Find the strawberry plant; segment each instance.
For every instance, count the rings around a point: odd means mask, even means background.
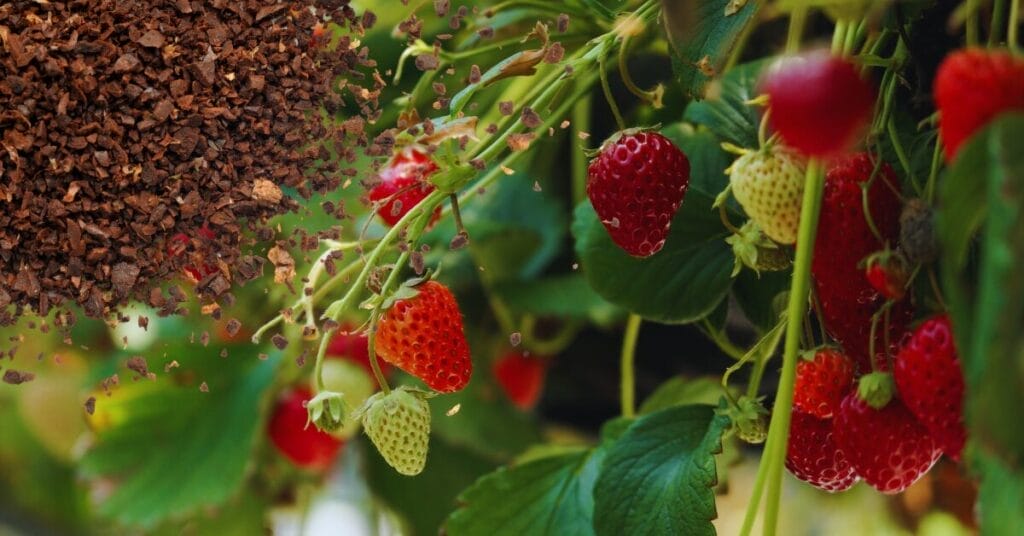
[[[154,2],[152,21],[114,3],[16,2],[0,10],[0,176],[0,316],[0,374],[0,533],[10,512],[32,529],[82,533],[281,533],[593,535],[650,534],[1016,534],[1024,524],[1024,435],[1013,410],[1024,402],[1024,57],[1019,44],[1020,2],[865,2],[861,0],[632,0],[367,2]]]

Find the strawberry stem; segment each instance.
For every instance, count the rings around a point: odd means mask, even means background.
[[[587,198],[586,187],[588,176],[588,168],[587,145],[586,141],[581,135],[589,135],[592,99],[587,95],[580,98],[573,106],[571,123],[575,137],[571,142],[572,148],[572,189],[574,206]]]
[[[664,91],[660,86],[652,90],[644,90],[637,85],[629,72],[627,62],[627,55],[630,36],[625,36],[620,45],[618,52],[618,67],[621,79],[628,90],[636,96],[656,109],[662,108],[662,95]]]
[[[794,8],[791,14],[789,23],[786,46],[785,50],[787,54],[793,54],[799,50],[807,15],[807,7],[802,4],[798,7]]]
[[[997,46],[1002,36],[1006,6],[1005,0],[994,0],[992,10],[992,15],[988,40],[988,47],[991,48]],[[1017,0],[1013,1],[1017,4]]]
[[[612,94],[608,79],[605,61],[606,61],[606,55],[602,54],[599,59],[598,63],[598,67],[601,85],[605,98],[614,117],[619,131],[625,130],[626,126],[618,106]]]
[[[1020,0],[1014,0],[1010,5],[1009,15],[1007,25],[1007,42],[1010,48],[1015,54],[1019,54],[1018,29],[1020,18]]]
[[[636,345],[642,318],[635,314],[630,314],[627,321],[623,341],[620,364],[621,384],[621,412],[623,417],[630,418],[635,417],[635,391],[634,368]]]
[[[391,391],[390,387],[380,368],[378,357],[375,350],[375,341],[378,321],[380,312],[376,310],[371,316],[370,324],[367,335],[368,343],[368,353],[369,359],[374,376],[384,395],[387,396]],[[398,272],[397,266],[395,272]]]
[[[765,536],[774,536],[777,525],[781,493],[782,471],[788,440],[792,409],[796,368],[800,346],[801,323],[808,305],[810,282],[810,269],[819,218],[823,188],[823,172],[821,163],[816,159],[811,159],[807,166],[792,280],[789,297],[782,370],[771,422],[766,452],[767,464],[763,460],[759,471],[767,471],[767,491],[766,508],[763,528]]]
[[[978,14],[980,7],[980,0],[966,0],[966,41],[968,47],[976,47],[979,43],[979,19]]]

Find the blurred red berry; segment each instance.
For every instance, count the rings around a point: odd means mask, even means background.
[[[792,414],[785,466],[795,477],[820,489],[831,492],[839,492],[850,488],[860,479],[848,461],[845,453],[836,445],[830,420],[818,418],[795,409]]]
[[[826,157],[835,155],[851,148],[861,135],[872,114],[875,98],[875,89],[862,78],[856,66],[846,59],[819,50],[796,56],[783,58],[765,72],[761,81],[761,89],[769,98],[770,114],[769,123],[787,145],[809,156]]]
[[[317,471],[326,470],[332,465],[344,442],[318,429],[311,423],[307,425],[308,413],[304,405],[308,401],[313,398],[313,394],[305,388],[296,388],[285,393],[278,401],[274,408],[268,427],[268,435],[279,452],[299,467]]]
[[[350,326],[342,326],[330,340],[326,353],[327,358],[336,358],[349,360],[361,366],[372,376],[373,373],[369,358],[368,345],[368,339],[365,333],[360,332],[350,333],[346,331],[354,328]],[[390,365],[381,358],[377,360],[383,374],[388,377],[392,371]]]
[[[439,169],[428,155],[415,149],[407,149],[397,154],[379,173],[379,182],[369,191],[369,200],[376,202],[385,202],[377,208],[376,212],[388,225],[393,226],[407,213],[418,204],[434,190],[434,186],[425,179]],[[434,212],[431,223],[436,222],[440,215],[440,206]]]
[[[533,356],[521,351],[511,351],[506,353],[494,362],[493,372],[499,384],[513,404],[524,410],[529,410],[535,406],[542,392],[546,373],[546,358]]]

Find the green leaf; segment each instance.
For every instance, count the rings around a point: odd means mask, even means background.
[[[221,504],[239,491],[260,427],[264,395],[273,380],[279,357],[275,356],[265,361],[248,360],[249,365],[243,368],[229,366],[222,362],[224,373],[218,374],[213,369],[201,378],[209,385],[209,393],[200,392],[196,383],[177,382],[166,375],[155,381],[144,380],[120,387],[112,398],[98,400],[95,418],[100,420],[95,444],[81,460],[80,469],[85,478],[113,479],[118,485],[98,507],[99,513],[131,526],[151,527],[168,518],[190,515],[200,508],[207,508]],[[219,360],[208,350],[208,360]]]
[[[1019,470],[1002,463],[998,459],[980,455],[975,467],[981,475],[981,482],[978,499],[981,504],[979,522],[984,534],[998,535],[1007,534],[1017,534],[1024,525],[1024,474]]]
[[[664,249],[650,257],[641,259],[630,256],[614,244],[589,203],[583,202],[576,208],[573,232],[576,239],[576,248],[586,278],[595,291],[609,301],[652,321],[668,323],[682,323],[694,321],[710,313],[726,295],[732,282],[730,275],[733,264],[733,254],[723,238],[728,234],[711,208],[712,198],[698,191],[688,193],[682,206],[674,218]]]
[[[717,482],[715,455],[721,452],[721,437],[729,418],[715,415],[713,406],[693,406],[674,407],[638,418],[610,449],[594,489],[595,520],[594,525],[597,535],[650,534],[684,534],[689,536],[714,535],[716,531],[710,521],[716,517],[713,487]]]
[[[663,0],[664,20],[668,40],[670,44],[673,69],[685,93],[696,99],[703,98],[706,84],[717,74],[721,72],[745,30],[755,21],[761,1],[749,0],[740,3],[735,0],[710,0],[698,2],[683,2]],[[732,15],[725,14],[728,5],[744,4]],[[714,70],[710,77],[699,68],[697,64],[704,64]]]
[[[998,458],[1011,467],[1020,467],[1024,460],[1024,432],[1015,413],[1006,409],[1024,407],[1024,293],[1024,193],[1024,114],[1010,114],[1002,117],[978,134],[962,149],[941,186],[941,209],[938,214],[939,235],[944,245],[942,273],[966,380],[965,414],[972,442],[979,452]],[[977,229],[979,221],[984,223],[980,236],[976,269],[966,262],[972,234],[968,230]]]
[[[719,378],[707,376],[690,378],[680,376],[676,376],[663,383],[644,401],[640,408],[639,413],[644,414],[654,413],[675,406],[699,404],[716,405],[724,393]]]
[[[435,536],[454,506],[458,494],[482,475],[495,469],[495,463],[477,453],[434,436],[431,440],[428,463],[422,473],[413,478],[401,475],[386,463],[369,441],[362,439],[354,447],[361,448],[360,454],[365,463],[367,483],[375,496],[400,514],[407,524],[402,534],[409,536]]]
[[[661,133],[672,141],[687,155],[691,165],[689,186],[687,191],[698,191],[714,198],[729,184],[728,176],[724,171],[730,166],[734,157],[721,149],[720,142],[713,132],[706,129],[695,130],[690,124],[680,122],[672,124],[662,129]]]
[[[592,490],[606,452],[604,447],[542,458],[509,468],[503,468],[482,478],[460,495],[459,501],[463,506],[448,518],[447,533],[453,536],[485,534],[492,536],[518,536],[526,534],[533,536],[558,535],[586,536],[594,534],[592,524],[594,506]]]
[[[786,308],[786,299],[791,281],[791,274],[789,270],[777,272],[762,272],[759,277],[753,270],[745,269],[736,278],[732,289],[732,293],[748,320],[761,330],[769,330],[777,323],[779,316]]]
[[[582,274],[577,273],[541,279],[525,281],[510,280],[496,284],[493,290],[512,311],[519,314],[573,318],[608,318],[615,315],[618,309],[599,296],[587,283]]]
[[[512,278],[532,278],[541,272],[560,251],[567,228],[567,217],[561,205],[546,191],[534,191],[532,182],[525,173],[518,173],[504,178],[464,210],[465,223],[470,235],[470,249],[478,265],[484,268],[482,275],[494,281]]]
[[[722,78],[714,95],[705,100],[690,102],[684,113],[684,119],[689,122],[705,126],[723,140],[731,142],[742,147],[753,148],[758,147],[758,133],[761,117],[758,107],[745,103],[757,96],[756,88],[761,71],[767,64],[766,59],[741,65],[731,70]]]

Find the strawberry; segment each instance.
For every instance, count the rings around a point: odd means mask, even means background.
[[[328,346],[326,353],[327,358],[337,358],[350,361],[362,367],[371,375],[373,374],[372,367],[369,360],[368,341],[366,334],[358,331],[352,332],[348,331],[355,329],[351,326],[342,326],[333,336]],[[387,362],[379,362],[383,374],[389,377],[391,369]]]
[[[925,201],[916,198],[908,201],[904,206],[899,219],[900,229],[899,237],[900,249],[910,263],[929,263],[937,260],[939,251],[933,213],[932,209]]]
[[[789,146],[809,156],[827,157],[843,152],[855,143],[871,117],[875,98],[875,89],[861,77],[857,68],[847,60],[821,50],[782,59],[764,73],[760,83],[761,91],[768,95],[770,110],[769,123]]]
[[[860,479],[848,461],[845,452],[835,444],[835,437],[830,420],[821,419],[798,410],[794,409],[791,419],[785,466],[795,477],[825,491],[834,492],[843,491],[850,488]]]
[[[366,402],[361,417],[364,430],[386,462],[402,475],[412,476],[419,474],[425,467],[429,446],[431,415],[429,406],[421,393],[401,387],[387,394],[377,393]]]
[[[322,376],[325,392],[337,394],[343,402],[342,419],[338,422],[327,422],[328,426],[324,427],[324,420],[315,421],[320,428],[337,437],[344,439],[351,437],[358,429],[359,421],[349,418],[344,418],[344,414],[354,408],[358,408],[376,391],[377,385],[372,375],[355,362],[341,359],[326,359],[322,365]]]
[[[824,348],[813,353],[811,359],[801,360],[797,365],[793,403],[795,408],[809,415],[822,419],[831,418],[838,409],[845,395],[854,387],[854,366],[850,359],[840,352],[832,349]]]
[[[909,409],[928,430],[946,454],[955,460],[959,460],[966,438],[962,412],[964,389],[964,380],[949,318],[945,314],[927,320],[910,335],[897,355],[893,373],[900,395]]]
[[[933,92],[939,115],[939,125],[947,161],[952,161],[963,143],[973,134],[1001,113],[1011,110],[1024,110],[1024,61],[1005,51],[968,49],[955,52],[946,57],[937,72],[933,88]]]
[[[663,247],[673,218],[684,199],[690,179],[690,164],[685,154],[668,139],[658,133],[639,131],[625,131],[604,142],[598,156],[591,161],[588,170],[587,194],[595,211],[615,243],[632,256],[645,257],[655,254]]]
[[[317,429],[308,423],[308,414],[305,404],[313,398],[313,394],[305,388],[297,388],[283,394],[274,407],[268,427],[268,436],[278,451],[297,466],[316,471],[326,470],[332,465],[344,443],[339,439]]]
[[[378,175],[379,181],[370,190],[369,199],[374,202],[382,202],[375,211],[388,225],[393,226],[407,213],[417,205],[434,190],[434,186],[424,179],[438,170],[437,165],[423,152],[410,148],[397,154]],[[437,207],[432,217],[432,224],[440,217],[440,207]]]
[[[531,356],[524,352],[518,351],[508,351],[493,363],[493,373],[508,398],[519,408],[523,410],[529,410],[535,406],[541,394],[546,374],[546,358]]]
[[[773,145],[762,150],[748,152],[737,158],[730,168],[730,185],[733,194],[746,213],[769,238],[783,244],[792,244],[796,242],[805,174],[806,163],[802,158],[779,145]]]
[[[904,297],[909,276],[906,262],[900,254],[887,250],[868,256],[866,261],[865,276],[870,285],[884,297],[891,300],[900,300]]]
[[[412,296],[396,300],[393,305],[386,310],[379,323],[376,336],[376,350],[379,356],[401,369],[419,378],[434,390],[447,393],[461,390],[469,382],[472,371],[469,348],[464,333],[462,316],[454,296],[443,284],[435,281],[428,281],[412,289]]]
[[[895,175],[887,164],[882,164],[875,178],[871,180],[875,167],[870,155],[861,152],[833,162],[826,175],[819,223],[812,264],[812,273],[825,327],[863,373],[873,369],[868,358],[872,317],[885,303],[885,298],[871,286],[860,266],[863,259],[897,240],[900,203]],[[885,369],[886,339],[892,344],[898,341],[910,319],[911,308],[906,301],[900,301],[890,310],[888,335],[880,322],[875,338],[876,364]],[[867,196],[873,222],[884,242],[873,233],[864,214],[862,188],[870,180]]]
[[[883,493],[900,493],[926,473],[942,454],[934,440],[898,398],[892,398],[880,409],[873,408],[855,391],[847,395],[832,421],[835,442],[846,454],[851,465],[866,482]]]

